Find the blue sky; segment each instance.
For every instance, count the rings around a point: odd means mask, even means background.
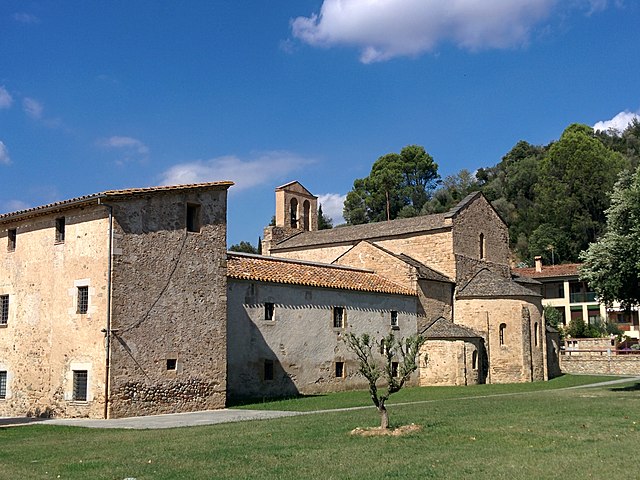
[[[274,212],[274,187],[296,179],[321,198],[325,212],[339,220],[341,198],[351,189],[354,179],[366,176],[377,157],[411,144],[423,145],[438,163],[441,176],[493,165],[520,139],[541,145],[555,140],[570,123],[621,127],[640,111],[640,4],[631,0],[329,0],[89,1],[0,0],[0,211],[6,212],[110,189],[219,180],[234,180],[229,199],[229,244],[245,240],[255,243]]]

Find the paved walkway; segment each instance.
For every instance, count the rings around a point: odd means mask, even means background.
[[[82,418],[66,419],[6,418],[0,417],[0,427],[24,425],[36,423],[51,425],[62,425],[95,428],[150,429],[157,429],[205,425],[296,416],[323,413],[368,409],[375,408],[371,406],[360,406],[356,407],[302,412],[290,411],[247,410],[227,409],[182,413],[155,415],[114,419],[90,419]],[[640,377],[630,377],[621,379],[546,391],[546,392],[607,386],[632,382],[640,382]],[[495,396],[504,396],[525,395],[533,392],[517,392],[511,393],[456,398],[447,400],[467,400],[475,398],[485,398]],[[421,401],[389,404],[389,406],[408,405],[415,405],[435,402],[441,400],[423,400]]]

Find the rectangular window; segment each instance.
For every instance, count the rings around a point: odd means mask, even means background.
[[[7,233],[8,240],[7,249],[10,252],[15,251],[16,247],[17,231],[14,227],[14,229],[9,229]]]
[[[398,325],[398,312],[396,311],[391,311],[390,316],[390,325],[393,327],[397,327]]]
[[[55,221],[55,243],[64,243],[65,239],[65,217],[60,217],[62,218],[57,218]]]
[[[264,363],[264,380],[269,381],[274,379],[274,364],[273,360],[265,360]]]
[[[173,371],[177,370],[177,359],[173,358],[166,360],[166,370],[169,371]]]
[[[392,362],[391,365],[391,374],[394,378],[398,377],[398,373],[399,363],[397,362]]]
[[[7,372],[5,371],[0,371],[0,399],[6,399],[7,391]]]
[[[335,377],[338,378],[344,378],[345,374],[344,362],[335,362]]]
[[[266,302],[264,305],[264,320],[271,321],[275,320],[274,319],[274,303]]]
[[[186,218],[187,226],[187,231],[192,232],[199,233],[201,230],[201,218],[200,220],[201,212],[201,206],[198,204],[187,204],[187,220]]]
[[[544,298],[549,299],[564,298],[564,286],[562,282],[555,282],[549,283],[544,285]]]
[[[88,372],[87,370],[73,370],[73,395],[72,397],[74,401],[87,401],[87,394]]]
[[[333,307],[333,327],[336,328],[344,328],[345,326],[345,314],[344,307]]]
[[[89,296],[88,292],[89,286],[78,286],[77,289],[77,314],[86,314],[88,311],[88,304]]]
[[[8,321],[9,313],[9,295],[0,295],[0,325],[7,325]]]

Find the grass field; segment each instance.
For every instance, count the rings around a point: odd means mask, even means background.
[[[402,437],[359,437],[348,435],[352,428],[377,425],[378,417],[374,409],[320,413],[263,421],[151,431],[101,430],[45,425],[33,425],[0,429],[0,479],[213,479],[217,478],[340,479],[414,478],[443,479],[531,479],[640,478],[636,460],[640,444],[640,383],[570,390],[563,387],[599,380],[595,377],[566,376],[549,382],[512,385],[488,385],[472,387],[434,387],[405,389],[393,397],[389,407],[392,425],[416,423],[424,428],[419,432]],[[300,410],[313,410],[367,405],[367,392],[345,392],[336,394],[252,405],[242,407]]]

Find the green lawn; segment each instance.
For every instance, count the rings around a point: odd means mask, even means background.
[[[420,432],[397,438],[364,438],[348,435],[354,427],[376,425],[379,420],[374,409],[343,412],[328,412],[272,420],[154,431],[104,430],[36,425],[0,429],[0,479],[24,479],[208,479],[221,478],[336,479],[363,478],[503,479],[521,478],[534,479],[637,478],[639,474],[635,461],[640,443],[640,383],[631,382],[623,385],[567,390],[561,387],[597,380],[593,377],[566,376],[546,383],[468,387],[411,388],[394,395],[389,407],[393,426],[415,422],[424,427]],[[367,404],[367,392],[348,392],[259,405],[262,408],[310,410]],[[411,405],[397,405],[408,401],[423,402]]]

